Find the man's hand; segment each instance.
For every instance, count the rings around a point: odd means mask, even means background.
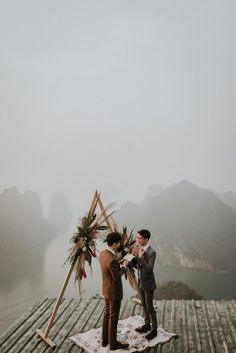
[[[135,245],[132,250],[132,255],[136,256],[137,254],[138,256],[138,249]]]
[[[123,260],[125,261],[121,264],[126,268],[127,268],[129,264],[129,261],[127,260]]]
[[[138,252],[139,257],[142,257],[144,255],[144,251],[141,247],[141,249],[139,249],[139,254]]]

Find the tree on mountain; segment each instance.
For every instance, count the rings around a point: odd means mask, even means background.
[[[193,289],[192,289],[182,282],[180,281],[169,281],[163,283],[158,286],[157,291],[155,298],[155,299],[160,300],[164,299],[169,300],[173,299],[180,300],[180,299],[191,300],[191,299],[198,300],[203,299],[201,295],[200,295]]]

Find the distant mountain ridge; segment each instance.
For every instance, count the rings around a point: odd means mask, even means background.
[[[227,272],[236,271],[236,211],[218,198],[215,193],[209,190],[201,188],[194,184],[187,181],[183,181],[179,183],[161,191],[158,195],[150,197],[145,209],[130,202],[120,208],[117,212],[118,223],[127,225],[133,227],[137,230],[144,227],[150,229],[153,235],[152,242],[158,253],[158,261],[163,265],[186,268],[194,268],[212,271],[223,272]],[[123,222],[128,220],[128,224]]]
[[[228,192],[221,193],[215,192],[216,196],[222,201],[229,206],[235,210],[236,210],[236,198],[233,192],[231,191],[226,191]]]
[[[72,210],[69,203],[67,199],[63,193],[54,193],[51,197],[49,208],[48,220],[54,224],[59,235],[65,234],[67,232],[72,221]]]
[[[61,218],[59,226],[65,230],[70,220],[70,208],[67,214],[66,221],[63,222],[64,213],[68,207],[64,199],[61,195],[56,195],[52,200],[50,208],[50,219],[46,219],[43,215],[39,196],[35,193],[31,191],[27,191],[21,194],[16,187],[11,187],[0,193],[0,236],[1,240],[0,255],[0,271],[3,288],[5,283],[12,284],[23,279],[36,280],[41,273],[45,250],[49,242],[59,234],[57,228],[58,224],[52,222]]]

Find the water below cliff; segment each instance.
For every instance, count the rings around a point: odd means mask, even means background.
[[[27,280],[27,274],[22,274],[22,279],[15,282],[8,278],[8,282],[1,282],[0,293],[0,334],[39,298],[44,297],[57,297],[63,284],[64,280],[69,269],[69,264],[63,266],[68,254],[67,250],[69,246],[69,239],[65,237],[58,237],[51,242],[42,256],[42,269],[35,269],[35,275],[32,275],[32,264],[29,264],[30,272],[30,276]],[[156,275],[157,284],[169,280],[181,281],[185,283],[190,287],[194,289],[206,299],[232,299],[236,294],[236,273],[214,273],[200,270],[190,269],[179,269],[167,267],[163,267],[158,265]],[[93,267],[93,272],[91,276],[89,269],[87,270],[88,278],[83,281],[83,296],[90,297],[97,293],[101,293],[101,278],[98,260],[94,258]],[[78,288],[74,283],[74,275],[73,273],[65,294],[66,298],[79,297]],[[127,281],[123,278],[124,292],[124,298],[128,298],[135,294],[134,290],[130,287]],[[102,249],[106,246],[100,243],[99,248]]]

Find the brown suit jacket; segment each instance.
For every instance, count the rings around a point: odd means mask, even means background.
[[[122,285],[121,276],[125,273],[125,269],[124,267],[120,268],[119,262],[117,261],[115,257],[108,249],[102,251],[99,257],[100,264],[102,273],[102,286],[103,294],[105,299],[109,299],[114,301],[118,300],[122,300],[123,296],[123,289]]]

